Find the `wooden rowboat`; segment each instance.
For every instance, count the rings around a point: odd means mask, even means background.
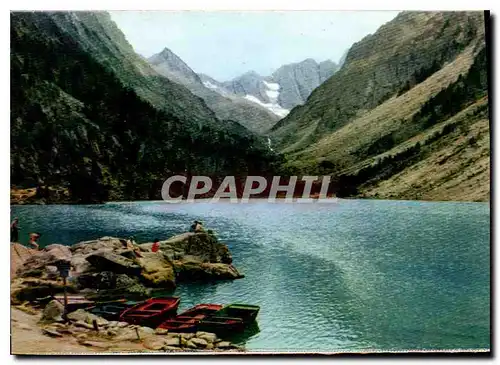
[[[86,309],[96,304],[95,303],[95,302],[84,297],[85,296],[77,295],[68,295],[67,298],[67,309],[68,313],[75,311],[79,309]],[[58,301],[62,304],[64,305],[64,295],[56,295],[52,298]]]
[[[175,316],[181,299],[177,297],[160,297],[158,298],[151,298],[130,308],[123,311],[118,320],[134,324],[155,328],[160,324],[165,321],[165,319]]]
[[[158,328],[167,329],[172,332],[195,332],[197,329],[200,321],[213,315],[224,307],[222,305],[214,304],[200,304],[189,309],[175,317],[176,318],[169,319],[160,324]]]
[[[111,321],[116,321],[120,319],[120,315],[126,310],[139,303],[136,301],[117,301],[113,302],[101,303],[87,310],[92,313],[99,316]]]
[[[223,308],[214,315],[217,317],[224,317],[237,318],[241,318],[246,325],[255,321],[259,311],[260,307],[255,305],[251,305],[235,303],[223,307]]]
[[[199,330],[216,333],[221,336],[225,336],[244,331],[245,327],[250,324],[254,323],[260,308],[259,306],[242,304],[235,304],[237,303],[225,306],[214,314],[214,315],[200,321],[198,326]]]
[[[204,331],[214,333],[220,336],[226,336],[231,334],[243,332],[245,328],[245,324],[241,318],[221,317],[216,316],[212,316],[207,318],[200,321],[197,327],[199,331]]]

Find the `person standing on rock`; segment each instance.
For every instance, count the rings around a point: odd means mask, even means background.
[[[19,220],[17,217],[12,221],[11,226],[11,242],[19,242],[19,228],[18,224]]]
[[[30,233],[30,237],[29,244],[31,246],[35,249],[38,250],[39,246],[38,242],[37,242],[41,235],[40,233]]]
[[[151,249],[152,252],[156,252],[158,251],[160,246],[159,239],[155,239]]]
[[[135,242],[134,237],[130,237],[127,241],[127,248],[133,251],[137,258],[138,257],[143,257],[143,255],[141,253],[139,248],[134,245]]]

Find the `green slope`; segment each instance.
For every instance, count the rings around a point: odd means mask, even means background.
[[[447,144],[456,144],[468,149],[467,161],[484,171],[484,155],[487,144],[468,144],[469,137],[489,139],[489,131],[485,134],[484,123],[488,120],[487,99],[487,64],[483,12],[404,12],[383,26],[374,34],[366,37],[351,48],[343,68],[314,91],[304,106],[296,108],[273,128],[272,139],[287,156],[287,167],[291,172],[299,174],[330,174],[336,176],[339,186],[339,196],[367,196],[432,199],[487,200],[489,196],[489,177],[483,173],[479,184],[467,195],[460,193],[460,188],[451,188],[450,181],[454,179],[456,165],[443,164],[440,168],[449,172],[425,184],[412,183],[410,189],[402,177],[417,166],[419,171],[431,171],[435,163],[434,157],[448,154]],[[480,110],[457,121],[453,118],[474,104]],[[482,131],[478,136],[471,132],[470,124]],[[460,180],[459,187],[467,182]]]

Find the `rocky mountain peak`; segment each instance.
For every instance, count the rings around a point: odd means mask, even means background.
[[[165,47],[161,52],[150,57],[148,61],[157,71],[165,75],[168,75],[172,80],[177,82],[182,83],[181,81],[187,80],[193,82],[202,83],[198,75],[178,56],[172,51],[169,48]]]

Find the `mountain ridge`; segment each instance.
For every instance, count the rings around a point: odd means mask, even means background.
[[[263,105],[272,110],[278,115],[282,117],[286,116],[293,107],[303,104],[307,99],[313,90],[330,77],[338,70],[337,64],[331,60],[325,60],[319,63],[310,57],[301,61],[283,65],[267,76],[263,76],[252,70],[246,72],[228,81],[218,81],[207,75],[202,74],[200,76],[204,82],[208,82],[214,86],[213,89],[223,95],[235,95],[246,98],[256,103]]]
[[[424,159],[428,158],[429,164],[425,169],[431,169],[440,159],[436,157],[424,157],[448,153],[443,141],[455,142],[461,136],[452,128],[457,128],[470,138],[481,142],[463,145],[476,158],[466,158],[473,166],[476,162],[482,178],[478,190],[484,193],[475,199],[488,199],[489,175],[479,157],[485,154],[489,134],[475,134],[470,131],[471,125],[483,125],[488,118],[483,105],[487,109],[487,68],[486,64],[483,14],[478,12],[404,12],[372,34],[355,43],[347,53],[345,62],[341,69],[312,93],[305,105],[294,108],[291,113],[272,128],[270,135],[276,148],[287,155],[287,165],[292,174],[331,174],[340,179],[343,190],[339,195],[408,199],[454,199],[465,199],[464,194],[449,193],[449,182],[454,181],[465,191],[471,191],[466,182],[454,178],[455,167],[442,164],[448,168],[446,178],[429,185],[415,183],[413,188],[404,189],[397,185],[397,176],[406,176]],[[467,119],[460,119],[459,126],[449,127],[454,115],[486,97],[486,101]],[[437,140],[424,136],[438,124],[443,130],[435,131]],[[415,137],[415,142],[408,144]],[[394,149],[393,154],[386,154]]]
[[[203,99],[210,109],[214,111],[218,118],[223,119],[236,119],[244,126],[250,130],[260,134],[264,133],[272,127],[280,118],[265,108],[249,101],[229,94],[224,95],[216,92],[214,89],[207,86],[199,75],[194,72],[186,63],[171,50],[165,47],[162,51],[148,58],[148,61],[156,71],[167,79],[184,86],[188,89],[195,95]]]

